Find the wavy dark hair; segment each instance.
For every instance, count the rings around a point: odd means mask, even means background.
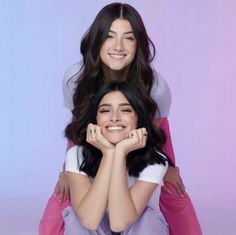
[[[109,30],[114,20],[121,18],[129,21],[131,25],[137,44],[136,54],[133,61],[130,65],[127,77],[127,81],[131,82],[135,86],[139,88],[144,96],[147,96],[150,115],[154,116],[157,110],[158,110],[157,105],[154,100],[150,97],[150,93],[154,77],[153,71],[150,64],[155,56],[155,47],[148,35],[141,17],[137,10],[128,4],[118,3],[112,3],[101,9],[94,21],[85,34],[82,39],[80,48],[83,58],[81,70],[77,74],[72,77],[77,76],[77,80],[76,87],[73,98],[74,108],[72,112],[77,118],[77,122],[72,122],[70,126],[67,127],[66,134],[73,142],[73,136],[69,133],[75,128],[85,125],[84,121],[88,113],[91,99],[99,88],[104,84],[106,80],[109,81],[109,77],[105,79],[102,69],[102,64],[99,53],[102,46],[108,35]]]
[[[146,127],[148,135],[146,146],[144,148],[133,151],[128,154],[126,163],[128,172],[130,176],[138,177],[139,173],[148,165],[157,163],[165,165],[167,160],[171,166],[172,164],[162,150],[162,147],[165,142],[165,137],[164,132],[159,129],[156,130],[153,125],[152,122],[147,105],[148,100],[142,95],[140,91],[136,88],[129,82],[114,82],[103,85],[101,88],[93,98],[91,102],[91,107],[90,107],[87,119],[87,124],[92,123],[96,124],[98,120],[96,120],[99,104],[102,98],[107,94],[111,92],[118,91],[122,93],[126,98],[134,110],[137,115],[138,120],[137,123],[137,128]],[[80,166],[80,170],[85,172],[89,177],[95,177],[99,167],[102,156],[101,151],[90,144],[86,142],[86,129],[82,129],[74,135],[78,135],[78,144],[83,147],[83,160]]]

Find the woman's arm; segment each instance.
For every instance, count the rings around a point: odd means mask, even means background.
[[[55,196],[59,199],[58,201],[60,206],[63,202],[64,202],[70,199],[69,188],[69,183],[67,175],[67,172],[65,170],[65,162],[63,165],[63,172],[62,170],[59,174],[59,178],[54,191],[54,196]],[[67,143],[67,147],[66,152],[75,145],[72,141],[68,139]]]
[[[141,214],[146,206],[148,201],[157,185],[158,184],[144,182],[140,181],[136,182],[133,187],[129,190],[127,180],[126,157],[128,153],[134,150],[141,148],[145,146],[147,137],[143,135],[144,131],[143,129],[133,130],[128,139],[124,140],[118,144],[116,146],[113,157],[113,162],[112,171],[109,194],[108,203],[109,214],[110,222],[111,229],[116,232],[125,230],[128,226],[134,222]]]
[[[73,173],[69,173],[69,179],[71,199],[72,205],[74,209],[79,217],[82,224],[87,228],[91,230],[95,230],[99,225],[104,215],[106,208],[107,208],[108,194],[112,167],[114,146],[110,143],[103,137],[101,133],[100,128],[94,125],[90,124],[88,127],[87,142],[93,145],[102,151],[103,155],[101,161],[97,174],[92,182],[89,177],[85,175],[77,174]]]
[[[148,183],[140,181],[136,182],[131,189],[128,188],[127,179],[127,175],[125,162],[121,161],[114,161],[114,165],[112,171],[112,175],[109,194],[109,199],[108,204],[110,224],[112,230],[116,232],[124,231],[126,229],[136,220],[137,220],[142,213],[146,206],[151,196],[157,185],[153,183]],[[116,155],[117,159],[122,156]]]
[[[112,157],[108,155],[103,155],[97,174],[93,182],[92,182],[88,176],[70,172],[68,174],[70,190],[71,202],[74,209],[79,218],[81,223],[87,228],[91,230],[96,230],[100,223],[104,215],[107,205],[108,193],[112,164]]]

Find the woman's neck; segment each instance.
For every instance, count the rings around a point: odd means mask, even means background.
[[[126,81],[127,79],[129,67],[127,67],[121,70],[112,70],[107,67],[108,66],[103,65],[103,70],[104,78],[105,82],[118,81]]]

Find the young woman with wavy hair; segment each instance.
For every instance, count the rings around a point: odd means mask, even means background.
[[[155,55],[155,47],[147,33],[141,17],[137,11],[131,6],[127,4],[117,3],[113,3],[106,6],[99,12],[94,21],[82,39],[81,44],[81,53],[84,59],[79,63],[75,64],[69,68],[65,74],[63,83],[64,101],[64,106],[70,109],[73,115],[72,121],[71,125],[67,127],[66,133],[69,138],[68,149],[75,144],[70,140],[74,140],[73,131],[79,130],[84,124],[90,108],[90,101],[103,84],[112,81],[128,81],[136,87],[149,102],[148,111],[156,127],[160,127],[164,130],[166,137],[166,142],[163,148],[175,165],[175,160],[170,135],[167,116],[168,118],[171,100],[170,90],[164,79],[152,68],[151,63]],[[185,190],[182,180],[180,176],[178,167],[174,166],[169,166],[165,176],[160,199],[160,207],[169,225],[171,235],[177,235],[189,234],[193,235],[202,235],[201,230],[193,207],[190,199]],[[54,194],[49,200],[40,223],[40,235],[55,234],[63,234],[64,230],[61,214],[62,210],[70,203],[68,199],[68,183],[66,172],[63,171],[60,175]],[[80,117],[80,122],[74,120],[74,117]]]
[[[160,130],[154,128],[148,107],[149,102],[130,82],[113,82],[103,85],[91,100],[91,105],[87,116],[84,121],[85,125],[76,130],[72,129],[66,133],[67,138],[73,137],[72,141],[76,144],[67,152],[65,169],[68,171],[68,176],[72,206],[66,207],[63,212],[65,224],[65,235],[104,234],[112,234],[114,230],[117,233],[129,235],[137,235],[154,234],[165,235],[169,234],[168,230],[168,226],[159,208],[158,204],[160,192],[160,188],[163,183],[163,179],[169,165],[173,165],[166,155],[163,153],[162,148],[165,140],[164,133]],[[72,123],[81,121],[80,115],[75,115]]]

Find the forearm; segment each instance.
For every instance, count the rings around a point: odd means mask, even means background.
[[[108,202],[109,214],[111,229],[114,231],[122,231],[126,229],[138,216],[128,186],[127,182],[126,159],[118,153],[114,155],[111,179],[110,185]]]
[[[88,228],[92,230],[96,229],[99,225],[104,215],[107,206],[109,186],[110,182],[112,163],[112,156],[106,156],[108,157],[103,156],[96,176],[94,180],[91,184],[88,190],[82,199],[81,202],[76,204],[75,209],[83,225]]]

